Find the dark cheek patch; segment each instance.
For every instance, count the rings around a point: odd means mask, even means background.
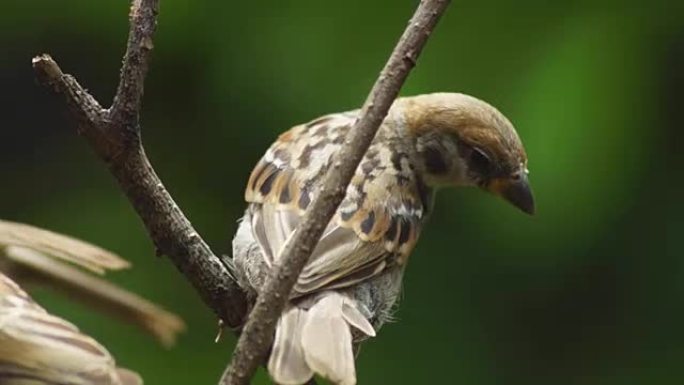
[[[425,166],[427,171],[432,174],[438,175],[442,175],[448,173],[448,165],[441,152],[437,149],[433,147],[429,147],[425,149],[424,156]]]

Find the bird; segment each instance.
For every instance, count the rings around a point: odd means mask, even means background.
[[[0,272],[0,383],[8,385],[22,385],[26,384],[47,385],[69,384],[78,385],[142,385],[142,380],[138,374],[127,369],[117,367],[113,358],[106,348],[91,337],[81,332],[76,326],[60,317],[51,314],[39,305],[9,277]]]
[[[174,344],[178,334],[185,329],[185,323],[179,316],[166,310],[142,297],[97,276],[102,275],[107,271],[115,271],[128,268],[132,265],[120,256],[99,247],[65,235],[27,224],[0,219],[0,271],[25,288],[44,287],[55,292],[60,292],[72,299],[112,317],[134,325],[156,338],[162,346],[169,347]]]
[[[74,385],[142,385],[142,379],[137,373],[117,366],[115,360],[106,348],[94,339],[81,331],[72,323],[47,311],[32,299],[10,276],[0,272],[0,383],[8,385],[40,384],[45,385],[69,384]],[[128,262],[113,254],[98,247],[67,236],[25,224],[0,220],[0,261],[4,271],[12,273],[14,278],[46,278],[53,284],[68,283],[67,287],[78,296],[78,291],[94,290],[88,297],[116,307],[122,314],[130,317],[138,309],[139,323],[147,323],[168,317],[178,318],[170,313],[157,313],[154,305],[135,295],[108,283],[89,276],[85,279],[78,270],[59,261],[69,262],[100,273],[110,269],[119,269],[129,266]],[[166,323],[153,327],[162,330],[169,328]],[[176,331],[166,330],[160,334],[168,336]]]
[[[304,385],[316,374],[338,385],[356,385],[355,354],[361,342],[376,335],[383,324],[391,320],[402,288],[401,281],[409,258],[433,208],[435,190],[450,187],[476,187],[500,197],[527,214],[535,214],[535,204],[528,176],[528,160],[523,144],[512,123],[497,109],[484,101],[462,93],[441,92],[396,98],[355,172],[342,200],[294,285],[285,309],[278,320],[267,369],[273,380],[280,385]],[[360,115],[360,109],[323,116],[296,126],[281,134],[260,159],[249,176],[244,195],[247,207],[233,239],[232,270],[238,282],[252,300],[256,298],[270,270],[279,264],[283,247],[293,235],[304,214],[321,187],[326,173]]]

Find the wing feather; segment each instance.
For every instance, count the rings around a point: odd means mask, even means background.
[[[413,170],[409,154],[402,152],[402,146],[387,128],[381,130],[365,156],[346,192],[346,196],[313,252],[295,287],[295,295],[301,295],[333,287],[344,287],[378,274],[387,266],[394,263],[404,263],[416,243],[428,206],[429,193]],[[339,149],[357,116],[357,111],[328,115],[304,125],[299,125],[282,134],[261,159],[250,176],[244,197],[251,205],[253,233],[269,266],[276,262],[282,247],[292,235],[312,199],[316,194],[332,157]]]
[[[135,373],[116,367],[114,360],[107,350],[95,340],[79,331],[75,325],[48,313],[31,299],[22,289],[6,276],[0,273],[0,383],[9,385],[31,383],[48,385],[53,384],[96,385],[123,385],[142,384],[140,377]]]
[[[60,234],[25,224],[0,220],[0,249],[9,246],[17,246],[30,248],[80,266],[101,274],[106,270],[117,270],[129,267],[129,263],[117,255],[91,244]]]

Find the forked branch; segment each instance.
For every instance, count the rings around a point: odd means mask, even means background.
[[[144,81],[153,44],[153,35],[156,28],[159,0],[134,0],[130,13],[130,28],[128,42],[116,95],[111,108],[106,109],[78,83],[74,77],[64,73],[49,55],[41,55],[33,58],[33,66],[40,82],[62,96],[77,126],[78,132],[85,137],[90,146],[108,167],[142,220],[159,254],[167,255],[191,283],[208,306],[230,327],[236,328],[243,324],[247,307],[244,293],[230,275],[228,270],[198,234],[165,188],[147,158],[142,144],[139,118]]]

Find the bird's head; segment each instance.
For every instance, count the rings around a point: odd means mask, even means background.
[[[528,214],[533,214],[535,210],[534,201],[528,180],[527,157],[519,137],[511,122],[493,106],[471,96],[455,93],[435,93],[399,99],[397,105],[400,109],[409,134],[415,145],[419,160],[426,183],[432,186],[477,186],[501,197]]]

